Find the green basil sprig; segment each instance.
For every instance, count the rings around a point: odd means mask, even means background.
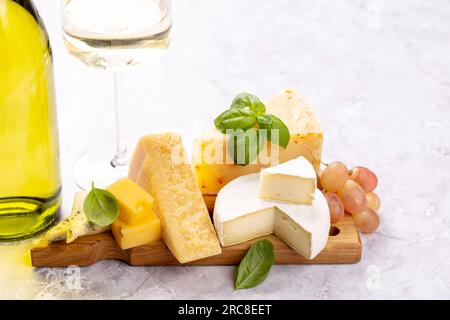
[[[92,183],[92,189],[88,194],[83,204],[83,209],[86,216],[89,221],[97,225],[105,227],[111,225],[118,218],[120,210],[118,202],[114,195],[109,192],[109,191],[97,188],[94,187],[94,183]]]
[[[270,115],[270,123],[267,124],[263,122],[259,122],[259,129],[267,129],[267,139],[274,143],[278,143],[281,147],[285,148],[289,145],[290,135],[289,130],[282,120],[277,117],[273,115]],[[275,132],[278,132],[278,137],[276,138]]]
[[[245,130],[238,128],[230,133],[230,136],[228,146],[229,149],[228,152],[233,155],[234,163],[240,165],[246,165],[250,163],[256,159],[261,150],[263,146],[264,141],[262,136],[256,128],[252,128]]]
[[[235,285],[236,289],[243,289],[252,288],[262,283],[267,277],[275,260],[274,248],[272,243],[268,240],[260,240],[252,244],[236,271],[236,278]]]
[[[266,139],[281,146],[282,148],[286,148],[290,139],[290,135],[288,127],[278,117],[266,113],[266,106],[256,96],[248,93],[240,93],[234,99],[231,104],[230,108],[220,114],[214,121],[215,127],[223,133],[229,135],[229,152],[233,155],[234,163],[240,165],[247,165],[255,160],[262,148]],[[259,132],[260,129],[267,130],[267,134],[262,136]]]
[[[259,100],[259,98],[254,95],[247,93],[239,93],[234,99],[230,107],[231,109],[235,109],[236,108],[249,111],[255,115],[257,116],[259,115],[263,115],[266,111],[265,105]]]
[[[256,116],[245,110],[237,108],[229,109],[225,111],[214,120],[215,125],[217,129],[221,131],[222,133],[226,133],[226,131],[231,129],[235,130],[240,129],[246,130],[254,127],[257,121]]]

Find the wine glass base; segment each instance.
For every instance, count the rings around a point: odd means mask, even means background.
[[[91,150],[80,157],[76,162],[73,169],[73,175],[74,181],[79,188],[83,190],[90,190],[93,182],[97,188],[105,188],[119,179],[128,176],[128,164],[126,165],[113,166],[111,162],[117,148],[113,145],[106,145]]]

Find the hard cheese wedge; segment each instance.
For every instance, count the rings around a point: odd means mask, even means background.
[[[312,166],[305,157],[300,157],[298,158],[270,168],[263,169],[260,176],[259,195],[260,198],[268,200],[279,201],[291,203],[311,205],[313,203],[316,186],[316,174]]]
[[[162,237],[166,244],[173,254],[182,264],[222,253],[221,248],[190,164],[187,159],[180,136],[170,133],[151,135],[141,138],[136,149],[130,165],[129,177],[154,197],[154,209],[160,218],[162,225]]]
[[[291,136],[290,142],[286,149],[266,143],[262,149],[260,155],[264,155],[263,159],[259,158],[257,162],[244,166],[234,165],[227,152],[227,143],[228,137],[215,129],[204,133],[200,138],[196,139],[194,148],[193,161],[199,186],[204,195],[216,195],[222,187],[232,180],[243,175],[260,171],[264,167],[269,167],[298,157],[303,155],[313,166],[318,173],[322,151],[323,135],[320,125],[316,117],[304,99],[300,97],[291,89],[287,89],[266,102],[267,113],[273,114],[278,117],[288,126]]]
[[[330,216],[327,202],[321,191],[316,189],[313,205],[303,205],[266,201],[258,197],[258,186],[260,179],[260,174],[256,173],[240,177],[227,184],[219,193],[217,197],[214,212],[214,223],[222,246],[228,246],[244,242],[262,236],[273,233],[286,243],[297,252],[309,260],[317,256],[327,243],[330,224]]]
[[[119,203],[120,207],[120,219],[129,224],[136,224],[148,215],[152,211],[153,200],[152,196],[129,178],[123,178],[110,185],[107,189],[110,192],[115,196]]]
[[[147,244],[161,239],[161,226],[159,218],[151,211],[146,213],[144,217],[140,221],[133,224],[128,224],[120,218],[115,221],[112,226],[112,231],[117,243],[123,250]]]

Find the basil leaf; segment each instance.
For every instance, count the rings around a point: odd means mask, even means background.
[[[225,133],[226,128],[223,126],[223,122],[226,120],[232,119],[238,117],[246,116],[249,114],[243,110],[237,109],[228,109],[219,115],[214,121],[216,128],[224,133]]]
[[[249,164],[254,161],[257,157],[263,144],[260,138],[259,132],[256,128],[252,128],[246,131],[240,129],[236,130],[230,136],[228,145],[230,154],[232,155],[235,164],[244,166]]]
[[[257,117],[257,120],[258,124],[263,125],[270,125],[272,123],[272,119],[271,115],[267,114],[265,114]]]
[[[233,157],[235,164],[242,165],[246,165],[254,161],[257,157],[266,139],[281,146],[285,149],[289,143],[290,135],[288,128],[280,119],[275,116],[266,113],[266,107],[256,96],[248,93],[240,93],[234,99],[229,109],[221,113],[214,121],[215,127],[224,134],[229,134],[229,152]],[[264,129],[268,131],[264,134],[259,131]],[[227,130],[234,131],[230,134]],[[247,133],[251,128],[253,130]]]
[[[271,132],[270,141],[277,143],[278,142],[274,141],[273,136],[272,134],[273,130],[278,130],[278,137],[279,139],[278,144],[285,149],[288,145],[290,140],[290,133],[288,128],[281,119],[273,115],[270,116],[272,117]]]
[[[88,194],[83,204],[83,209],[86,216],[89,221],[95,224],[103,227],[111,225],[119,216],[119,205],[117,199],[109,191],[97,188],[96,189],[92,183],[92,189]]]
[[[246,130],[254,127],[256,123],[256,117],[254,116],[239,116],[237,117],[223,120],[222,123],[222,127],[225,129],[241,129]]]
[[[239,93],[234,99],[230,107],[230,109],[245,109],[250,110],[253,114],[257,115],[261,115],[265,113],[266,109],[264,104],[259,100],[259,98],[252,94],[246,93]]]
[[[257,115],[262,115],[266,112],[266,108],[264,104],[260,101],[258,101],[256,102],[250,106],[250,110]]]
[[[236,289],[245,289],[254,287],[262,283],[267,277],[275,260],[275,257],[273,245],[269,240],[259,240],[252,245],[241,262],[236,272],[236,278],[235,285]]]
[[[252,94],[248,93],[241,93],[236,96],[232,102],[230,107],[231,109],[236,108],[242,108],[240,109],[248,108],[259,100],[259,98]]]
[[[260,123],[259,124],[260,129],[264,129],[267,130],[267,139],[273,143],[280,145],[284,149],[288,146],[290,139],[290,133],[288,127],[284,124],[282,120],[277,117],[271,114],[270,116],[272,120],[270,124]]]

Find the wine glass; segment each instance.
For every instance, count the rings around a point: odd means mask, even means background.
[[[93,67],[113,71],[116,126],[116,146],[105,146],[94,149],[80,157],[75,164],[73,173],[75,182],[79,187],[85,190],[89,189],[93,180],[99,187],[105,187],[117,179],[126,175],[128,160],[128,154],[124,118],[122,71],[131,67],[156,61],[170,45],[172,20],[171,15],[171,0],[62,0],[62,23],[64,42],[66,47],[71,54],[86,64]]]

